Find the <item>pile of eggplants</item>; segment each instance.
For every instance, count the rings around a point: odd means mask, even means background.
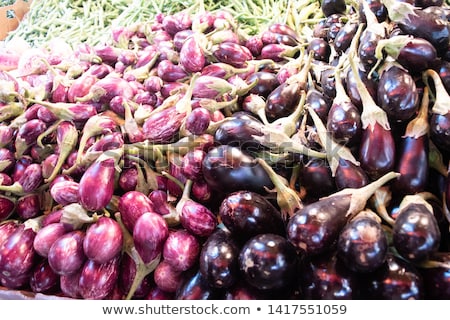
[[[91,46],[86,42],[73,49],[62,42],[25,51],[7,71],[0,71],[0,283],[2,288],[79,299],[450,299],[450,8],[441,1],[362,0],[358,2],[322,1],[323,18],[304,22],[299,30],[283,23],[274,23],[253,36],[242,33],[234,16],[224,10],[158,14],[152,22],[114,28],[112,43]]]

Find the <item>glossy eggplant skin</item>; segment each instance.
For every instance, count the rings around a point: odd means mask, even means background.
[[[219,215],[222,222],[233,235],[237,239],[241,241],[246,241],[257,234],[264,233],[272,233],[281,235],[285,235],[285,226],[279,210],[272,205],[268,200],[258,193],[242,190],[230,194],[223,200],[219,209]]]
[[[448,22],[441,19],[437,16],[431,13],[429,13],[418,8],[413,10],[414,14],[410,14],[406,20],[397,22],[399,27],[404,33],[412,35],[416,37],[425,39],[431,43],[435,48],[439,56],[442,55],[449,49],[450,29]]]
[[[265,110],[268,118],[272,120],[287,116],[294,111],[297,105],[300,100],[300,95],[302,87],[299,83],[292,83],[284,82],[275,88],[267,97]]]
[[[349,300],[359,298],[359,288],[358,279],[355,274],[349,271],[342,262],[335,254],[327,254],[305,259],[301,263],[299,270],[299,284],[300,290],[304,299],[323,300]]]
[[[364,299],[391,300],[409,300],[422,299],[424,295],[424,287],[423,279],[418,270],[411,263],[400,258],[390,253],[388,253],[386,261],[379,269],[362,279],[362,292],[361,297]]]
[[[387,114],[392,121],[406,121],[412,118],[417,112],[419,105],[419,97],[415,82],[409,72],[402,68],[391,66],[389,69],[382,72],[379,82],[378,91],[378,101],[379,105]]]
[[[183,281],[180,284],[175,293],[175,300],[214,300],[219,299],[220,295],[220,291],[216,289],[209,286],[208,283],[199,270],[194,269],[193,272],[190,272],[184,275]]]
[[[393,230],[393,242],[394,246],[401,256],[411,261],[416,262],[426,261],[438,250],[441,236],[439,227],[433,213],[428,210],[423,204],[419,204],[411,203],[401,211],[396,218]]]
[[[282,236],[271,234],[260,234],[247,241],[241,249],[239,256],[239,266],[244,279],[250,285],[260,290],[280,290],[290,288],[295,281],[295,273],[297,269],[297,254],[295,248]]]
[[[447,138],[450,136],[450,112],[443,115],[439,114],[433,113],[430,118],[430,138],[442,153],[450,154],[450,139]]]
[[[419,73],[427,69],[432,67],[437,61],[437,54],[436,50],[432,44],[428,41],[424,39],[420,38],[412,38],[399,52],[399,54],[396,60],[398,62],[408,70],[410,74],[414,75]]]
[[[393,183],[393,190],[399,194],[413,194],[424,191],[428,183],[429,169],[428,153],[429,147],[429,140],[428,136],[424,135],[419,137],[405,137],[401,138],[401,144],[399,152],[399,156],[395,170],[401,174]]]
[[[307,205],[295,213],[293,217],[289,220],[287,227],[287,238],[296,248],[305,253],[305,255],[310,256],[321,254],[333,249],[340,233],[347,221],[346,213],[350,206],[351,195],[343,195],[341,196],[333,196]]]
[[[419,271],[423,278],[424,290],[425,295],[424,296],[425,299],[440,300],[446,300],[450,299],[450,269],[443,266],[435,266],[437,267],[425,268],[419,268]],[[450,263],[450,254],[447,252],[439,252],[434,254],[431,258],[434,261],[438,261],[446,264]]]
[[[226,193],[242,190],[248,190],[263,194],[267,193],[266,188],[271,189],[274,187],[272,182],[266,172],[253,157],[242,152],[239,148],[226,145],[222,145],[214,148],[209,151],[205,157],[202,164],[202,170],[205,180],[214,190]]]
[[[239,276],[239,268],[238,264],[239,250],[239,246],[233,238],[230,232],[224,229],[217,229],[213,234],[208,237],[203,246],[199,258],[200,264],[199,268],[202,275],[210,285],[215,288],[229,288],[235,284]]]
[[[332,134],[335,141],[348,146],[349,147],[356,145],[359,141],[361,137],[361,116],[357,107],[349,101],[337,104],[333,103],[329,111],[327,119],[327,130]]]
[[[365,170],[369,177],[373,179],[377,179],[394,168],[395,164],[395,144],[391,130],[386,130],[377,123],[373,127],[369,127],[363,131],[359,152],[359,158],[361,163],[361,167]]]
[[[257,119],[251,115],[243,112],[240,112],[221,124],[217,129],[214,136],[216,143],[238,147],[242,150],[253,151],[257,151],[265,148],[253,137],[254,135],[261,136],[263,132],[261,132],[263,124]]]

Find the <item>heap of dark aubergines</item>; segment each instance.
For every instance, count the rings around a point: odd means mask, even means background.
[[[450,299],[450,8],[441,1],[362,0],[358,1],[329,0],[304,4],[309,19],[297,30],[287,24],[273,23],[256,35],[243,35],[235,18],[225,10],[160,14],[144,25],[116,27],[110,43],[92,46],[85,43],[64,53],[52,46],[25,50],[16,65],[0,72],[0,279],[1,289],[79,299]]]

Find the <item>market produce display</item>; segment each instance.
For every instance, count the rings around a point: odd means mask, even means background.
[[[69,18],[81,6],[91,22],[66,30],[61,18],[49,19],[47,25],[25,23],[15,31],[23,38],[21,50],[1,52],[0,63],[0,283],[3,289],[77,299],[450,299],[450,104],[450,8],[442,1],[344,0],[304,1],[176,2],[143,3],[147,1],[68,1],[59,11]],[[40,1],[32,1],[30,20],[36,7]],[[50,29],[30,31],[30,26]]]

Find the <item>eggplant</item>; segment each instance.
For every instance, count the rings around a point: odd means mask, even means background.
[[[434,46],[439,56],[443,55],[449,49],[450,35],[450,26],[448,22],[440,19],[440,17],[405,2],[400,2],[393,0],[384,0],[383,2],[387,9],[389,17],[392,21],[396,23],[403,32],[410,35],[427,40]]]
[[[306,205],[295,213],[288,222],[287,229],[287,238],[294,246],[308,256],[318,255],[333,249],[343,228],[351,216],[360,212],[365,206],[367,201],[376,190],[391,179],[398,177],[398,174],[390,172],[377,180],[359,189],[346,189]]]
[[[272,189],[274,186],[270,178],[266,172],[257,162],[254,158],[240,150],[239,148],[227,145],[221,145],[210,150],[206,155],[202,165],[202,169],[203,175],[206,181],[214,190],[225,193],[242,190],[247,190],[256,192],[262,194],[266,194],[268,189]]]

